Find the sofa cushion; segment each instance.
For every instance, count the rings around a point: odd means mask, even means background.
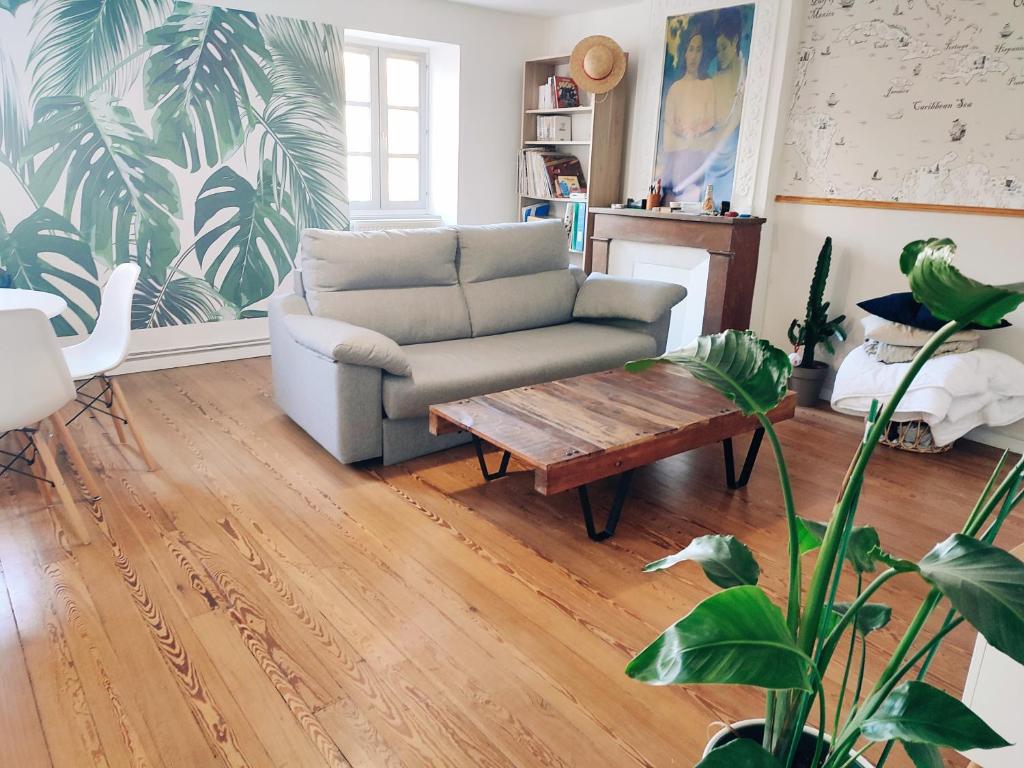
[[[647,323],[652,323],[685,298],[687,292],[685,287],[673,283],[609,276],[593,272],[578,291],[572,316],[577,319],[624,319]]]
[[[494,279],[568,268],[568,242],[564,226],[559,218],[521,223],[512,223],[458,227],[459,277],[463,284],[480,282]]]
[[[502,278],[464,285],[463,290],[471,320],[473,336],[484,336],[571,322],[578,285],[570,270],[564,269]]]
[[[301,243],[300,260],[306,299],[312,314],[367,328],[387,336],[401,345],[468,337],[471,333],[468,310],[456,270],[456,237],[454,228],[380,231],[359,233],[304,230]]]
[[[368,328],[383,334],[400,344],[409,344],[469,337],[471,333],[468,310],[461,288],[457,285],[326,292],[319,292],[314,296],[306,295],[312,314]]]
[[[485,337],[404,346],[403,351],[413,374],[408,377],[385,375],[381,384],[385,414],[392,419],[426,416],[429,405],[621,366],[629,360],[656,354],[656,341],[648,334],[594,323],[573,322],[565,324]]]
[[[447,285],[457,285],[456,258],[457,244],[456,231],[452,228],[426,228],[421,229],[356,232],[344,232],[310,229],[303,230],[300,247],[300,262],[305,291],[331,291]]]
[[[469,310],[473,336],[482,336],[565,323],[571,320],[578,284],[569,269],[567,238],[561,220],[545,220],[536,222],[458,227],[459,250],[458,271]]]

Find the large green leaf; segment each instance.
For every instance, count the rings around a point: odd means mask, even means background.
[[[873,572],[879,559],[880,549],[880,539],[876,530],[868,526],[854,526],[851,531],[846,550],[845,558],[858,573]],[[823,540],[828,524],[803,518],[797,518],[798,545],[800,553],[805,554],[818,548]]]
[[[347,185],[343,164],[337,160],[345,155],[344,135],[340,130],[321,120],[313,110],[298,102],[276,99],[259,119],[263,132],[260,140],[259,154],[273,169],[267,180],[273,183],[272,192],[277,198],[286,195],[294,202],[299,229],[310,227],[340,230],[348,229],[347,204]]]
[[[147,107],[156,107],[153,117],[155,142],[161,153],[179,166],[197,170],[203,165],[213,166],[227,158],[243,144],[255,108],[250,97],[249,86],[266,101],[273,90],[262,65],[269,57],[256,15],[250,12],[177,2],[173,13],[164,24],[148,32],[145,39],[157,49],[145,64],[145,98]]]
[[[886,626],[892,617],[892,608],[888,605],[877,603],[865,603],[858,611],[854,620],[854,624],[858,632],[865,636]],[[832,610],[840,616],[845,615],[851,607],[851,603],[835,603]]]
[[[289,198],[273,197],[266,177],[273,171],[264,163],[256,189],[232,169],[225,166],[213,173],[204,185],[196,201],[195,214],[196,252],[208,282],[215,286],[225,299],[241,309],[269,297],[292,268],[292,260],[298,244],[298,233],[292,216]]]
[[[944,762],[938,750],[934,745],[909,742],[901,742],[904,749],[913,764],[917,768],[945,768]]]
[[[278,16],[263,16],[260,21],[267,47],[271,54],[273,66],[270,75],[275,97],[299,100],[311,107],[317,107],[340,127],[343,114],[344,97],[343,60],[343,39],[334,26],[314,22]]]
[[[737,586],[706,599],[641,652],[627,666],[625,674],[642,682],[658,685],[675,684],[731,684],[750,685],[770,689],[796,689],[810,691],[809,660],[796,645],[789,632],[781,612],[757,586]]]
[[[911,242],[903,249],[900,259],[901,270],[907,275],[915,298],[926,306],[939,319],[964,323],[973,322],[983,326],[995,326],[1024,302],[1024,283],[991,286],[966,277],[951,264],[956,251],[956,244],[950,239],[931,239]]]
[[[751,332],[730,329],[718,334],[699,337],[681,350],[660,357],[634,361],[627,364],[626,369],[635,372],[644,370],[657,363],[670,363],[683,366],[696,378],[710,385],[738,405],[744,414],[765,414],[777,406],[786,394],[788,378],[792,372],[792,365],[787,354]]]
[[[223,300],[209,284],[198,278],[184,274],[179,274],[159,281],[143,274],[137,285],[132,306],[132,328],[137,329],[219,321],[224,304]]]
[[[989,749],[1007,746],[1007,742],[964,704],[948,694],[920,681],[909,681],[894,689],[872,715],[861,724],[861,734],[870,741],[886,741],[897,739],[905,742],[930,744],[964,750],[977,748]]]
[[[37,167],[32,179],[32,188],[39,199],[47,200],[60,182],[64,191],[64,215],[70,217],[79,210],[79,229],[91,243],[95,256],[113,264],[137,259],[158,273],[178,254],[178,229],[174,218],[181,214],[177,183],[169,171],[153,159],[152,145],[135,121],[132,113],[109,94],[96,92],[86,98],[74,96],[45,98],[37,104],[35,121],[25,153],[30,156],[48,153]]]
[[[1024,564],[1014,556],[996,547],[958,533],[939,544],[919,562],[920,571],[925,578],[937,587],[956,609],[995,647],[1020,663],[1024,663]]]
[[[259,155],[272,163],[275,194],[287,194],[294,201],[298,228],[348,229],[347,184],[343,165],[336,160],[346,152],[342,118],[343,88],[341,41],[331,26],[273,17],[266,20],[264,30],[273,60],[272,82],[275,94],[258,120],[262,130]]]
[[[14,14],[19,7],[33,0],[0,0],[0,10],[4,10]]]
[[[734,536],[706,535],[695,539],[685,548],[676,554],[650,563],[643,570],[647,572],[662,570],[684,561],[694,561],[699,563],[710,581],[721,587],[726,588],[742,585],[756,585],[760,572],[759,567],[748,547],[739,541]]]
[[[29,59],[32,75],[34,101],[47,96],[85,95],[102,80],[107,89],[123,95],[128,85],[138,75],[138,68],[130,65],[131,56],[144,47],[146,29],[164,18],[171,6],[170,0],[49,0],[39,3],[32,24],[33,41]]]
[[[23,148],[27,140],[29,127],[28,111],[22,95],[20,78],[7,52],[0,47],[0,162],[9,167],[12,171],[23,177],[20,167]]]
[[[0,217],[0,264],[12,277],[12,287],[47,292],[62,296],[67,300],[69,310],[77,319],[74,326],[64,317],[55,318],[54,323],[58,335],[69,335],[92,332],[98,312],[101,296],[96,265],[87,244],[70,222],[55,212],[44,208],[36,211],[8,232]]]
[[[713,750],[694,767],[696,768],[781,768],[781,764],[759,744],[749,739],[737,739]]]

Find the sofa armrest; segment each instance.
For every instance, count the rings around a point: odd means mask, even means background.
[[[382,370],[377,367],[354,365],[337,361],[305,346],[295,339],[286,324],[302,318],[312,318],[303,297],[289,294],[272,297],[268,303],[271,347],[271,361],[275,400],[286,414],[340,461],[350,463],[381,456],[383,443]]]
[[[687,292],[684,287],[671,283],[609,276],[593,272],[579,289],[572,316],[576,319],[607,320],[629,320],[644,323],[654,323],[685,298]]]
[[[325,357],[341,363],[378,368],[399,376],[407,376],[411,374],[409,363],[398,344],[386,336],[370,329],[331,319],[309,315],[289,314],[284,317],[284,325],[295,341],[304,347]]]

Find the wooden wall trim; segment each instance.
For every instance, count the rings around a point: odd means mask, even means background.
[[[1024,209],[1011,209],[975,206],[959,206],[888,201],[879,201],[833,198],[808,197],[787,195],[775,195],[775,201],[781,203],[793,203],[798,204],[908,211],[949,213],[1024,218]]]

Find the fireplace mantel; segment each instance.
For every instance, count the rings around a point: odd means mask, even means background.
[[[703,320],[703,333],[714,333],[728,328],[745,329],[749,327],[752,300],[757,269],[761,228],[765,218],[714,217],[655,212],[637,209],[591,208],[588,212],[587,230],[588,236],[584,267],[587,272],[608,272],[610,246],[614,239],[636,242],[695,248],[709,251],[708,281]]]

